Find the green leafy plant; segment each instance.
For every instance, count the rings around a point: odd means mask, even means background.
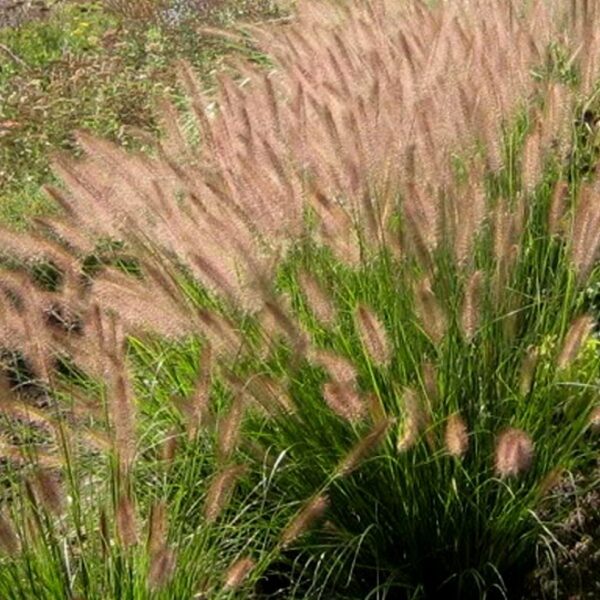
[[[57,332],[29,325],[48,304],[26,303],[29,288],[18,278],[12,293],[25,304],[16,308],[24,318],[4,343],[27,357],[42,383],[51,379],[53,357],[68,358],[93,373],[98,314],[117,314],[147,366],[160,366],[165,349],[151,336],[202,341],[201,371],[193,392],[179,395],[174,374],[168,371],[152,406],[169,412],[191,439],[204,430],[214,445],[214,475],[197,510],[211,526],[226,528],[244,490],[251,495],[252,477],[268,468],[268,485],[253,523],[263,542],[259,570],[252,555],[240,556],[225,579],[225,588],[295,598],[517,598],[535,561],[536,544],[553,523],[541,520],[542,508],[564,473],[588,467],[597,449],[599,355],[587,289],[598,280],[600,214],[594,177],[595,147],[579,127],[596,100],[598,34],[595,13],[571,13],[557,3],[463,2],[449,7],[389,3],[300,3],[297,20],[282,30],[256,29],[257,44],[273,59],[273,71],[241,63],[238,79],[222,75],[216,97],[207,98],[188,64],[178,65],[201,144],[191,146],[176,109],[166,101],[161,108],[164,136],[151,155],[128,153],[83,131],[77,134],[82,160],[56,156],[53,169],[69,191],[49,186],[46,191],[63,209],[64,217],[41,220],[46,237],[5,233],[4,250],[28,267],[40,260],[52,263],[62,277],[49,294],[53,313],[63,316]],[[84,267],[107,239],[122,259],[91,274]],[[115,429],[119,457],[132,436]],[[121,412],[130,430],[136,420],[130,407]]]

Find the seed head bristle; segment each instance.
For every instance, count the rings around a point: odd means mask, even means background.
[[[200,368],[194,391],[190,400],[190,411],[188,419],[188,434],[190,439],[194,439],[199,431],[200,426],[204,424],[208,417],[209,410],[212,364],[212,351],[209,344],[205,344],[202,349],[200,357]]]
[[[278,416],[282,413],[292,414],[296,411],[294,403],[287,390],[284,383],[265,375],[260,375],[251,379],[247,384],[247,389],[256,402],[269,414],[274,416]]]
[[[589,418],[589,422],[591,430],[595,433],[600,433],[600,406],[596,406],[591,412]]]
[[[568,185],[566,182],[559,180],[556,184],[553,191],[551,202],[548,214],[548,231],[550,235],[554,236],[562,233],[562,220],[565,214],[569,190]]]
[[[217,520],[217,519],[228,503],[237,480],[245,473],[246,469],[245,465],[233,465],[226,468],[215,477],[209,487],[207,492],[204,509],[204,514],[207,522],[211,523]]]
[[[324,384],[323,393],[324,399],[330,409],[343,418],[350,422],[358,421],[364,417],[367,407],[365,402],[361,397],[354,384],[342,383],[335,381],[330,381]]]
[[[336,475],[342,477],[347,476],[360,466],[364,459],[376,449],[384,440],[394,420],[389,418],[376,423],[370,431],[354,445],[348,453],[339,464],[336,470]]]
[[[346,385],[353,385],[356,379],[356,371],[351,361],[335,353],[326,350],[316,349],[311,352],[311,359],[326,371],[332,379],[340,384]]]
[[[519,388],[522,395],[527,395],[531,390],[532,383],[539,360],[540,352],[538,347],[532,346],[528,350],[521,364]]]
[[[20,552],[20,544],[19,539],[9,518],[0,511],[0,550],[9,557],[14,557]]]
[[[303,293],[310,309],[321,323],[330,327],[335,323],[337,312],[331,301],[330,297],[326,293],[314,277],[306,271],[302,271],[299,275],[298,279]]]
[[[402,400],[404,404],[404,411],[405,415],[401,429],[400,428],[396,447],[399,452],[405,451],[411,448],[415,445],[427,422],[427,416],[420,401],[419,396],[412,388],[405,388],[402,393]]]
[[[583,185],[580,192],[580,197],[575,209],[571,234],[569,240],[570,244],[569,251],[571,261],[575,269],[580,284],[584,284],[600,252],[600,205],[597,201],[597,191],[589,186]]]
[[[539,498],[544,498],[550,492],[559,485],[565,472],[564,467],[558,466],[551,470],[542,480],[539,485],[537,490],[537,494]]]
[[[445,446],[449,454],[458,458],[462,458],[467,452],[469,444],[469,437],[467,425],[465,421],[459,413],[454,413],[447,419],[445,434]]]
[[[317,520],[321,518],[329,506],[329,499],[323,495],[318,495],[307,502],[297,515],[290,522],[283,532],[280,539],[280,543],[283,548],[288,547],[311,528]]]
[[[244,557],[237,560],[230,566],[225,575],[225,580],[224,585],[225,589],[236,590],[240,588],[245,581],[255,565],[255,563],[250,557]]]
[[[522,177],[524,190],[528,193],[534,192],[533,191],[540,180],[543,165],[542,140],[542,136],[541,119],[536,121],[533,129],[526,138],[523,153]]]
[[[534,446],[532,440],[526,432],[520,429],[514,428],[508,428],[499,435],[497,440],[495,454],[495,470],[500,477],[518,476],[529,470],[533,462],[534,454]]]
[[[365,402],[368,407],[370,418],[373,423],[379,423],[387,418],[385,407],[380,397],[375,393],[369,393],[365,401]]]
[[[164,587],[170,580],[176,568],[176,554],[173,549],[165,546],[160,548],[156,553],[151,554],[148,576],[148,587],[151,591],[155,591]]]
[[[116,511],[116,521],[117,537],[121,546],[128,548],[138,543],[136,511],[132,500],[129,496],[122,494],[117,502]]]
[[[415,307],[421,326],[426,333],[436,345],[440,344],[445,335],[447,327],[447,321],[446,316],[435,295],[432,289],[430,279],[424,278],[417,285],[415,296]]]
[[[581,348],[585,343],[592,331],[595,322],[593,317],[589,315],[582,315],[575,320],[570,327],[565,336],[562,347],[557,359],[557,365],[559,369],[563,369],[573,363],[577,357]]]
[[[167,508],[166,502],[162,501],[158,501],[152,506],[150,516],[147,548],[150,555],[155,554],[166,545],[166,541],[168,529]]]
[[[356,322],[361,341],[371,359],[377,364],[382,366],[388,363],[391,357],[391,346],[384,326],[376,316],[371,309],[363,305],[358,307],[356,314]]]
[[[479,270],[473,273],[468,281],[464,296],[461,317],[461,322],[463,334],[468,342],[471,342],[479,326],[481,309],[481,300],[483,281],[483,272]]]
[[[428,405],[431,412],[437,404],[438,398],[438,387],[436,370],[434,364],[430,361],[424,361],[421,367],[424,391]]]
[[[34,478],[34,485],[36,494],[42,506],[50,513],[56,516],[60,516],[64,512],[65,498],[64,491],[59,481],[59,477],[58,473],[43,469],[38,469]]]
[[[218,428],[218,442],[217,446],[218,452],[218,458],[221,464],[226,463],[231,457],[235,451],[239,439],[241,426],[244,414],[245,408],[244,402],[240,394],[236,394],[226,415],[219,421]]]
[[[129,379],[122,370],[122,365],[114,365],[111,384],[109,403],[109,408],[114,434],[115,450],[125,471],[133,464],[135,453],[136,436],[135,431],[136,420],[135,407],[132,396],[132,392]]]
[[[178,448],[179,444],[179,438],[177,430],[174,428],[168,432],[166,437],[162,444],[160,456],[161,460],[163,460],[167,466],[170,466],[173,462],[177,453]]]

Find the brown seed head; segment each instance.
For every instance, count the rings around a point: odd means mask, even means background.
[[[425,332],[435,344],[439,344],[445,335],[447,328],[447,319],[443,309],[432,289],[430,279],[424,278],[418,284],[415,291],[415,309],[421,325]]]
[[[530,392],[533,381],[533,379],[539,359],[539,348],[535,347],[532,347],[528,349],[521,366],[519,387],[522,395],[526,395]]]
[[[239,588],[244,582],[255,565],[254,561],[248,557],[244,557],[234,562],[226,572],[224,585],[225,589],[235,590]]]
[[[480,319],[482,286],[483,282],[483,271],[475,271],[469,279],[464,296],[461,317],[461,325],[466,341],[471,342],[478,328]]]
[[[363,460],[377,448],[384,440],[394,419],[384,419],[379,422],[362,438],[354,445],[346,456],[341,461],[336,471],[337,476],[346,476],[359,467]]]
[[[150,563],[148,575],[148,588],[153,591],[164,587],[172,576],[176,566],[176,556],[173,549],[166,547],[162,547],[150,555]]]
[[[356,315],[356,322],[359,335],[364,347],[371,358],[377,365],[384,365],[389,362],[391,355],[391,346],[384,326],[371,309],[364,306],[359,306]]]
[[[137,527],[135,509],[131,498],[122,494],[117,503],[116,510],[116,520],[117,534],[119,542],[123,547],[127,548],[137,544],[138,539],[137,532]]]
[[[581,348],[584,344],[591,333],[595,320],[589,315],[583,315],[575,320],[567,332],[564,340],[563,345],[557,360],[557,365],[559,369],[566,368],[576,359]]]
[[[396,447],[399,452],[405,451],[413,447],[417,442],[419,437],[427,423],[427,414],[424,410],[418,394],[412,388],[406,388],[402,394],[405,416],[402,428],[400,430]]]
[[[323,390],[323,396],[328,406],[337,414],[348,421],[355,422],[363,418],[368,407],[354,386],[346,383],[340,383],[336,381],[330,381],[325,384]]]
[[[313,276],[306,271],[302,271],[299,275],[299,282],[303,293],[311,310],[320,322],[328,326],[332,326],[335,322],[336,318],[336,311],[329,297]]]
[[[220,462],[223,463],[230,459],[234,452],[238,444],[241,426],[245,408],[243,399],[240,395],[236,395],[230,407],[228,412],[220,421],[218,427],[218,457]]]
[[[157,553],[166,545],[166,541],[168,528],[167,511],[167,507],[165,501],[159,501],[154,504],[151,509],[148,537],[148,550],[151,555]]]
[[[322,517],[329,505],[329,499],[323,495],[318,495],[310,500],[290,522],[282,534],[281,539],[281,547],[287,547],[307,531],[318,519]]]
[[[12,557],[16,556],[20,549],[20,544],[17,535],[9,518],[0,512],[0,548],[7,556]]]
[[[214,522],[219,516],[228,503],[236,483],[246,470],[246,467],[242,465],[233,465],[226,468],[215,477],[208,489],[204,509],[205,518],[210,523]]]
[[[61,487],[59,479],[59,474],[45,469],[39,469],[35,475],[35,479],[34,483],[36,495],[44,508],[50,513],[56,516],[60,516],[64,510],[64,492]]]
[[[509,428],[500,434],[497,441],[495,455],[495,470],[500,477],[517,476],[525,472],[531,467],[534,456],[534,446],[532,441],[528,434],[522,430],[514,428]]]
[[[457,413],[453,413],[448,419],[445,432],[445,443],[448,453],[458,458],[462,458],[467,452],[469,444],[469,438],[467,426],[465,420]]]
[[[318,349],[311,352],[311,359],[326,371],[333,380],[341,384],[354,384],[356,377],[356,371],[351,361],[335,353],[325,350]]]

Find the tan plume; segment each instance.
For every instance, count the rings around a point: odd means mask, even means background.
[[[467,452],[469,445],[469,437],[467,425],[465,421],[459,413],[453,413],[447,420],[445,432],[445,446],[449,454],[458,458],[462,458]]]
[[[235,485],[240,477],[245,473],[246,469],[245,465],[233,465],[226,468],[216,475],[208,488],[204,508],[205,519],[209,522],[215,522],[228,503]]]
[[[483,280],[484,275],[482,271],[478,270],[473,273],[469,279],[465,290],[461,315],[461,323],[463,334],[469,343],[475,335],[481,319],[481,307]]]
[[[224,585],[225,589],[234,590],[240,588],[245,581],[252,570],[255,566],[255,562],[249,557],[244,557],[237,560],[230,566],[225,575],[225,580]]]
[[[316,279],[311,274],[306,271],[301,271],[298,278],[301,289],[307,301],[309,307],[319,321],[329,327],[334,324],[338,313],[332,303],[331,299]]]
[[[374,425],[372,429],[355,444],[348,453],[341,461],[336,470],[336,475],[341,476],[347,476],[360,466],[367,456],[376,450],[379,445],[383,442],[394,420],[389,418],[382,420]]]
[[[565,368],[571,364],[577,357],[582,347],[591,333],[595,322],[593,318],[589,315],[582,315],[575,320],[571,325],[566,334],[557,359],[557,364],[558,368]]]
[[[370,308],[362,305],[357,308],[356,315],[356,325],[363,345],[371,359],[377,364],[382,366],[387,364],[391,357],[391,345],[387,333],[383,324],[377,317]]]
[[[534,454],[534,446],[530,437],[525,431],[515,428],[508,428],[499,435],[496,443],[495,458],[495,470],[500,477],[518,476],[529,470],[533,462]]]
[[[396,449],[400,452],[408,450],[414,446],[427,425],[427,415],[423,408],[418,394],[411,388],[405,388],[400,394],[403,405],[404,418],[398,436],[396,445]]]
[[[290,545],[310,529],[314,524],[318,520],[323,516],[329,506],[329,499],[323,495],[318,495],[308,501],[293,519],[292,519],[283,532],[280,539],[281,546],[285,548]]]
[[[330,409],[343,418],[351,422],[357,421],[363,418],[366,414],[367,406],[354,384],[342,383],[335,381],[328,381],[323,388],[323,397]]]
[[[123,547],[127,548],[138,543],[137,522],[136,511],[132,499],[128,495],[122,494],[117,501],[116,510],[116,523],[117,535],[119,542]]]

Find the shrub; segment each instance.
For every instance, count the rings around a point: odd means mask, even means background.
[[[205,427],[214,432],[217,473],[206,494],[205,519],[218,524],[241,471],[239,457],[255,456],[254,467],[277,457],[264,510],[281,502],[293,508],[272,543],[288,578],[287,597],[385,598],[516,597],[535,556],[536,543],[545,526],[537,512],[563,472],[586,467],[598,446],[589,432],[597,407],[598,352],[585,289],[598,278],[600,211],[594,177],[595,149],[585,122],[594,107],[598,34],[594,15],[567,11],[558,2],[534,2],[527,8],[512,3],[467,1],[430,7],[392,3],[300,3],[298,20],[281,31],[257,30],[255,35],[276,66],[272,72],[240,64],[241,81],[222,76],[215,103],[208,101],[187,65],[179,68],[202,144],[192,148],[172,106],[163,105],[164,137],[153,156],[127,153],[82,131],[77,137],[85,159],[56,158],[54,168],[69,191],[47,188],[66,216],[42,222],[52,236],[44,241],[14,234],[3,236],[5,250],[25,262],[42,258],[53,263],[63,279],[54,295],[61,314],[78,316],[78,330],[55,341],[42,325],[5,339],[27,355],[42,382],[52,378],[51,349],[85,360],[93,305],[118,315],[133,336],[201,337],[218,365],[200,387],[201,406],[191,400],[179,404],[193,435],[210,398],[220,411]],[[120,267],[89,276],[80,258],[97,252],[98,240],[109,240]],[[244,556],[227,577],[229,587],[237,586],[253,564]]]

